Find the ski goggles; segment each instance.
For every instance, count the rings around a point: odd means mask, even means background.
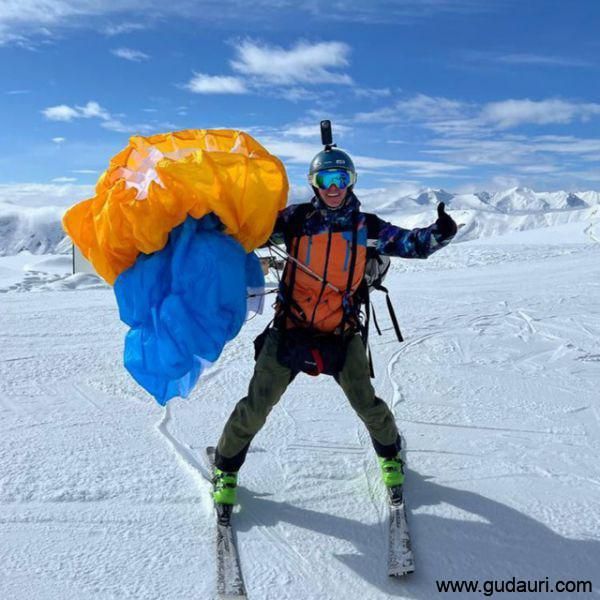
[[[344,169],[335,168],[326,170],[318,171],[309,176],[309,181],[312,186],[324,190],[329,189],[330,185],[335,185],[338,189],[342,190],[354,184],[356,180],[356,174]]]

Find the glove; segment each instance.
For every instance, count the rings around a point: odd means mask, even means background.
[[[437,233],[443,238],[447,238],[452,237],[456,234],[458,229],[456,224],[454,220],[445,212],[445,202],[440,202],[437,207],[438,217],[436,223],[437,229]]]

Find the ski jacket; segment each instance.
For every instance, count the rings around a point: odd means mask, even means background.
[[[317,196],[309,202],[289,206],[279,213],[271,239],[276,243],[284,242],[289,256],[281,281],[277,298],[275,323],[278,328],[309,328],[318,332],[339,333],[358,328],[358,301],[355,295],[363,279],[368,254],[372,252],[405,258],[426,258],[447,244],[452,237],[443,238],[434,224],[428,227],[409,230],[393,225],[372,214],[361,212],[359,199],[350,192],[343,207],[337,210],[328,209]]]

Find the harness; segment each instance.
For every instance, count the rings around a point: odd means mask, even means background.
[[[358,331],[360,323],[354,300],[358,288],[352,292],[356,271],[359,245],[358,241],[359,217],[358,211],[353,211],[352,220],[351,239],[349,245],[348,267],[345,285],[334,285],[328,278],[331,260],[332,238],[337,233],[330,228],[326,231],[327,239],[322,274],[317,273],[302,263],[299,259],[301,237],[308,237],[312,242],[312,235],[305,232],[302,227],[306,218],[314,209],[309,205],[303,210],[299,210],[287,229],[285,241],[289,254],[280,283],[277,304],[275,323],[278,328],[285,329],[289,326],[316,330],[315,321],[326,291],[340,296],[342,318],[335,328],[335,334],[344,333],[349,327]],[[311,311],[307,313],[294,298],[298,271],[302,271],[320,285]]]
[[[276,327],[283,331],[293,328],[301,329],[316,336],[324,335],[313,329],[316,314],[325,292],[328,287],[341,296],[342,315],[339,324],[333,333],[337,336],[343,336],[350,331],[359,332],[367,352],[371,376],[374,377],[373,362],[368,340],[371,314],[378,334],[382,335],[370,296],[370,291],[376,289],[385,293],[387,306],[396,336],[400,343],[403,339],[388,291],[382,283],[389,266],[389,258],[380,255],[375,248],[367,246],[364,269],[364,276],[358,287],[352,292],[354,277],[356,273],[358,256],[358,235],[360,214],[357,210],[352,213],[352,224],[347,278],[345,287],[336,287],[327,279],[330,262],[332,232],[331,227],[327,232],[327,240],[325,260],[321,276],[310,269],[299,260],[300,239],[304,236],[311,237],[303,228],[307,218],[315,209],[309,204],[294,215],[294,220],[288,224],[285,240],[289,253],[279,289],[276,315],[274,321]],[[300,269],[320,282],[319,292],[311,314],[307,314],[294,298],[294,292],[297,274]],[[322,356],[317,354],[314,358],[319,373],[323,370],[318,367],[323,364]],[[370,214],[366,216],[367,239],[371,238],[369,228]]]

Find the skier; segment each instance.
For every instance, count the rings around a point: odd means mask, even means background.
[[[347,153],[330,144],[313,158],[307,176],[315,194],[310,202],[289,206],[279,213],[270,243],[286,242],[288,257],[278,292],[273,323],[255,340],[256,364],[246,397],[239,401],[225,425],[214,455],[214,502],[224,508],[235,504],[238,474],[253,438],[264,424],[268,415],[296,375],[301,371],[314,375],[322,373],[333,376],[369,432],[381,469],[383,481],[388,490],[401,489],[404,479],[403,464],[400,454],[400,436],[392,413],[386,403],[376,396],[370,380],[370,367],[366,349],[360,334],[360,301],[358,292],[364,275],[368,246],[381,254],[406,258],[425,258],[449,243],[456,233],[457,227],[440,202],[436,223],[424,228],[402,229],[360,209],[360,202],[352,191],[357,177],[352,159]]]

